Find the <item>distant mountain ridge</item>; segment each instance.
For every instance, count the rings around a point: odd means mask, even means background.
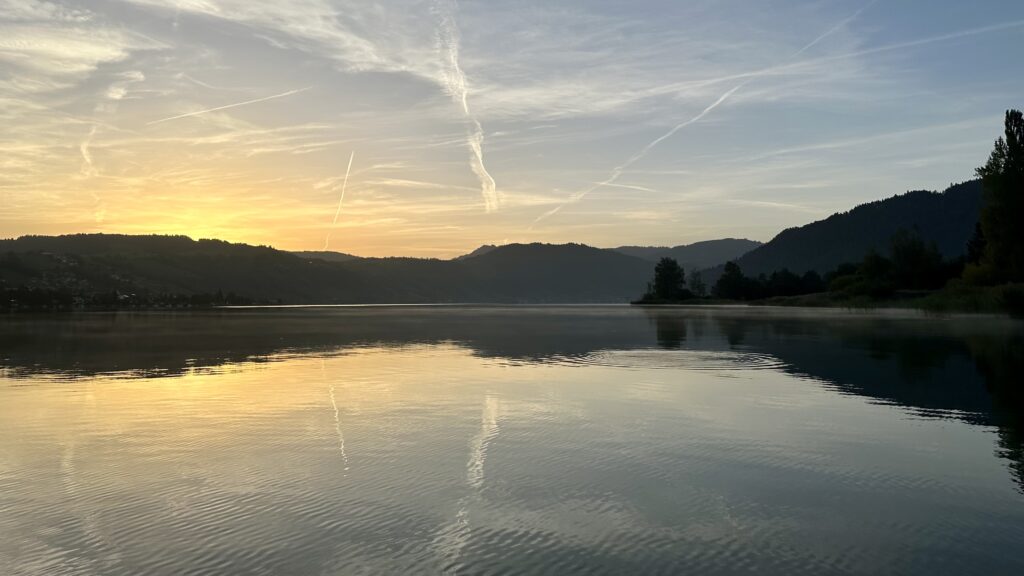
[[[663,257],[672,257],[687,270],[707,268],[723,264],[729,260],[733,260],[762,245],[761,242],[745,239],[726,238],[715,240],[703,241],[690,244],[671,247],[622,246],[614,249],[615,251],[654,262]]]
[[[625,246],[603,249],[656,263],[662,257],[674,258],[688,270],[706,268],[722,264],[738,257],[761,245],[760,242],[743,239],[727,238],[697,242],[692,244],[669,247],[645,246]],[[496,245],[485,244],[469,253],[456,257],[455,261],[478,257],[498,249]]]
[[[457,256],[454,260],[461,260],[469,258],[472,258],[486,254],[494,250],[499,247],[497,245],[485,244],[464,255]]]
[[[734,260],[746,275],[753,276],[787,268],[798,275],[810,270],[825,273],[846,262],[859,262],[871,248],[887,254],[892,236],[902,229],[917,233],[926,242],[934,242],[941,254],[947,258],[964,255],[967,242],[973,233],[980,212],[982,189],[980,179],[949,186],[944,192],[912,191],[860,205],[848,211],[834,214],[823,220],[784,230],[772,240]],[[720,267],[709,270],[708,278],[718,278]]]

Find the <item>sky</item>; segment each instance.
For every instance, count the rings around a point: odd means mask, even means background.
[[[520,242],[580,242],[598,246],[675,245],[730,236],[767,241],[780,231],[911,189],[938,189],[971,178],[1000,133],[1003,111],[1024,105],[1024,3],[1019,0],[562,0],[90,0],[82,2],[0,1],[0,237],[87,232],[182,234],[298,250],[334,250],[367,256],[453,257],[485,244]]]

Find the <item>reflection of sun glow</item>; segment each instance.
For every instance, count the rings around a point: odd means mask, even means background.
[[[270,418],[305,412],[304,419],[325,420],[318,426],[327,436],[336,437],[333,402],[340,414],[372,414],[410,404],[430,404],[434,394],[420,386],[424,374],[395,368],[394,348],[356,348],[342,354],[322,357],[290,356],[265,362],[232,364],[211,369],[193,368],[178,376],[149,378],[127,378],[123,376],[82,378],[71,392],[60,384],[5,389],[5,400],[0,406],[0,420],[17,429],[19,422],[28,421],[42,430],[62,430],[75,421],[90,420],[106,428],[105,434],[129,435],[134,431],[159,426],[166,435],[179,441],[194,440],[211,441],[218,437],[235,435],[238,427],[255,418]],[[423,373],[443,374],[456,369],[470,354],[467,350],[452,346],[404,347],[400,353],[414,356]],[[304,385],[309,382],[323,382],[327,378],[334,390],[327,399],[323,387]],[[327,412],[308,411],[310,407],[327,403]],[[268,380],[277,384],[268,387]]]

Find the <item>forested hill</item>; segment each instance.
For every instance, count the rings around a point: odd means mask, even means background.
[[[358,258],[358,256],[340,252],[332,251],[296,251],[291,253],[305,259],[314,258],[328,261],[339,262],[346,262]]]
[[[336,264],[320,260],[307,260],[269,247],[230,243],[218,240],[193,240],[184,236],[141,236],[94,234],[76,234],[56,237],[27,236],[12,240],[0,240],[0,282],[10,288],[19,286],[68,292],[79,297],[115,292],[123,294],[156,295],[191,295],[216,292],[233,293],[257,300],[294,302],[339,301],[339,297],[365,299],[375,292],[353,273]]]
[[[735,259],[762,245],[761,242],[744,239],[726,238],[722,239],[697,242],[692,244],[669,247],[623,246],[613,249],[618,252],[655,262],[664,257],[674,258],[684,269],[689,270],[713,267]]]
[[[942,255],[948,258],[962,255],[978,221],[981,202],[981,180],[973,180],[952,186],[942,192],[914,191],[858,206],[846,212],[838,213],[820,221],[782,231],[774,239],[735,260],[746,275],[768,274],[786,268],[799,275],[811,269],[823,274],[846,262],[859,262],[871,247],[886,254],[893,234],[902,229],[918,233],[925,242],[934,241]],[[718,277],[717,271],[711,271],[710,278]]]
[[[293,303],[568,302],[627,302],[641,292],[652,272],[654,264],[638,258],[578,244],[554,245],[539,244],[502,246],[470,259],[452,260],[401,258],[355,258],[340,262],[299,255],[270,248],[212,240],[195,241],[183,236],[94,235],[32,236],[0,241],[0,288],[26,287],[54,291],[81,297],[112,293],[138,295],[143,302],[170,294],[182,295],[232,293],[254,300]]]

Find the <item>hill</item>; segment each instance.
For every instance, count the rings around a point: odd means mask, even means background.
[[[292,254],[304,259],[318,259],[333,262],[346,262],[360,257],[349,254],[333,251],[293,251]]]
[[[912,191],[886,199],[860,205],[848,211],[835,214],[823,220],[783,231],[770,241],[735,260],[746,275],[753,276],[786,268],[799,275],[811,269],[823,274],[843,263],[860,261],[870,248],[886,254],[892,236],[902,229],[917,232],[925,242],[934,242],[944,257],[953,258],[962,255],[978,220],[981,203],[981,180],[973,180],[952,186],[940,193],[928,191]],[[720,267],[709,271],[705,278],[715,279],[720,273]]]
[[[476,257],[487,253],[497,248],[497,245],[484,244],[486,245],[482,245],[471,252],[457,257],[456,256],[455,260],[459,260]]]
[[[184,236],[143,236],[92,234],[76,234],[56,237],[28,236],[12,240],[0,240],[0,283],[10,286],[23,286],[68,292],[80,296],[114,292],[143,295],[175,294],[188,295],[230,291],[260,301],[311,302],[369,298],[374,292],[352,273],[336,264],[320,260],[307,260],[269,247],[230,243],[218,240],[193,240]]]
[[[232,293],[257,301],[295,303],[565,302],[625,302],[641,292],[653,268],[650,262],[629,256],[578,244],[554,245],[539,244],[502,246],[475,257],[459,260],[400,258],[356,258],[334,261],[257,246],[210,240],[193,240],[184,236],[76,235],[51,237],[30,236],[0,241],[0,288],[28,287],[33,289],[54,291],[87,300],[95,294],[137,294],[143,302],[160,296]]]
[[[727,238],[723,239],[698,242],[692,244],[669,247],[622,246],[613,249],[617,252],[655,262],[664,257],[672,257],[687,270],[710,268],[735,259],[762,245],[760,242],[744,239]]]
[[[363,258],[344,263],[344,267],[386,296],[383,301],[398,302],[535,302],[560,303],[583,302],[626,302],[642,291],[653,269],[652,264],[640,259],[580,244],[511,244],[493,248],[476,256],[450,260],[403,258]]]

